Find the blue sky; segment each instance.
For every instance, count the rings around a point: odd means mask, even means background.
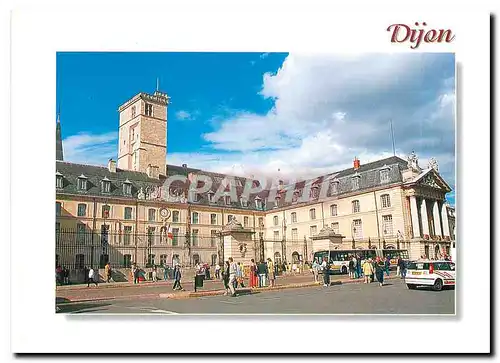
[[[453,54],[412,53],[394,54],[319,54],[257,53],[57,53],[57,105],[60,105],[65,160],[100,165],[117,156],[118,106],[139,92],[154,92],[158,76],[161,90],[169,94],[171,101],[168,111],[168,147],[167,162],[240,175],[279,174],[292,177],[308,177],[349,167],[355,155],[364,163],[392,155],[389,120],[393,120],[397,155],[404,157],[414,149],[422,167],[426,169],[428,157],[436,157],[442,174],[454,190],[455,146],[454,106],[455,102],[455,64]],[[449,199],[454,205],[454,192]]]

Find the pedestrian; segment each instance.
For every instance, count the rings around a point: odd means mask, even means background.
[[[225,261],[224,265],[224,269],[222,271],[222,278],[224,286],[226,291],[224,295],[228,295],[230,292],[229,283],[230,275],[229,271],[230,269],[230,265],[228,261]]]
[[[164,281],[167,281],[168,277],[169,268],[167,264],[165,263],[163,266],[163,273]]]
[[[407,268],[407,262],[405,260],[401,260],[401,265],[400,269],[401,277],[403,279],[403,283],[404,281],[406,276]]]
[[[220,273],[221,268],[218,262],[215,267],[215,277],[216,279],[220,279],[221,278]]]
[[[250,274],[249,282],[250,286],[250,288],[254,288],[257,287],[258,281],[258,275],[257,266],[255,263],[254,259],[251,259]]]
[[[134,262],[132,265],[131,272],[133,280],[133,283],[136,284],[138,283],[138,276],[139,272],[136,264]]]
[[[239,261],[238,264],[238,283],[242,288],[246,287],[244,285],[244,267]]]
[[[377,260],[379,260],[379,257],[376,257],[376,259],[372,260],[372,272],[373,270],[371,277],[370,276],[371,282],[375,281],[375,275]]]
[[[388,255],[385,260],[385,271],[387,276],[389,276],[390,266],[390,258]]]
[[[383,286],[384,272],[386,264],[386,261],[377,257],[376,263],[375,266],[375,274],[380,287],[382,287]]]
[[[363,265],[364,283],[369,283],[371,282],[370,277],[373,273],[373,268],[371,259],[370,257],[367,261],[366,259]]]
[[[314,282],[317,283],[319,282],[319,276],[318,278],[320,266],[317,260],[318,259],[315,259],[312,265],[312,270],[314,277]]]
[[[236,292],[235,287],[237,282],[238,266],[234,261],[232,257],[230,257],[229,260],[230,265],[229,270],[229,288],[231,292],[231,296],[234,297],[236,296]]]
[[[267,264],[262,260],[261,261],[257,267],[259,278],[259,287],[265,287],[266,285],[267,268]]]
[[[349,272],[349,276],[352,280],[354,277],[354,270],[355,272],[354,265],[354,261],[352,257],[349,259],[348,266]]]
[[[271,259],[269,258],[268,257],[267,264],[267,272],[270,286],[273,287],[275,286],[275,271],[274,267],[275,267]]]
[[[61,266],[57,266],[56,269],[56,284],[62,285],[63,283],[63,270]]]
[[[324,282],[323,286],[327,288],[330,284],[330,263],[328,262],[328,258],[325,256],[323,259],[323,261],[321,267],[323,274],[323,278]]]
[[[398,256],[397,259],[397,264],[396,277],[399,277],[400,276],[400,272],[401,260],[402,262],[401,256]]]
[[[358,263],[355,255],[353,255],[352,257],[353,267],[353,271],[354,277],[356,280],[359,276],[357,272],[357,263]]]
[[[91,267],[89,270],[88,275],[88,279],[87,284],[88,282],[88,287],[90,287],[90,283],[94,283],[96,286],[97,288],[98,284],[96,276],[95,278],[95,273],[93,268]]]
[[[183,290],[181,283],[181,276],[182,278],[181,270],[179,265],[175,265],[174,270],[174,281],[173,290]]]
[[[357,257],[356,269],[358,278],[362,277],[362,262],[361,257],[359,254]]]
[[[157,276],[157,267],[155,266],[153,266],[152,271],[152,280],[153,282],[157,282],[158,281]]]
[[[109,261],[105,266],[105,270],[106,282],[109,283],[110,283],[111,277],[111,267]]]

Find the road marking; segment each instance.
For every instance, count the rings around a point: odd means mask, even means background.
[[[169,311],[158,309],[154,310],[151,310],[152,313],[160,313],[174,315],[178,315],[178,313],[171,311]]]
[[[240,304],[239,302],[233,301],[219,301],[220,303],[231,304],[235,305],[236,304]]]

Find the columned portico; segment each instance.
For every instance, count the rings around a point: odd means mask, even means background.
[[[429,235],[429,226],[427,209],[426,200],[425,198],[422,198],[420,211],[422,223],[422,232],[424,235]]]
[[[444,202],[441,207],[441,216],[443,227],[443,233],[444,237],[450,237],[449,223],[448,219],[448,215],[446,205]]]
[[[410,199],[411,220],[412,222],[413,238],[420,238],[421,234],[419,222],[418,209],[416,198],[415,196],[411,196]]]
[[[441,225],[440,219],[439,200],[438,202],[437,200],[433,202],[433,212],[434,228],[434,232],[436,236],[442,236]]]

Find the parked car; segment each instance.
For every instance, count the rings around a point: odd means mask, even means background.
[[[418,286],[431,286],[436,291],[440,291],[445,286],[455,286],[455,278],[456,276],[455,263],[451,261],[441,260],[421,260],[417,261],[413,261],[408,263],[407,271],[405,281],[408,289],[414,289]]]

